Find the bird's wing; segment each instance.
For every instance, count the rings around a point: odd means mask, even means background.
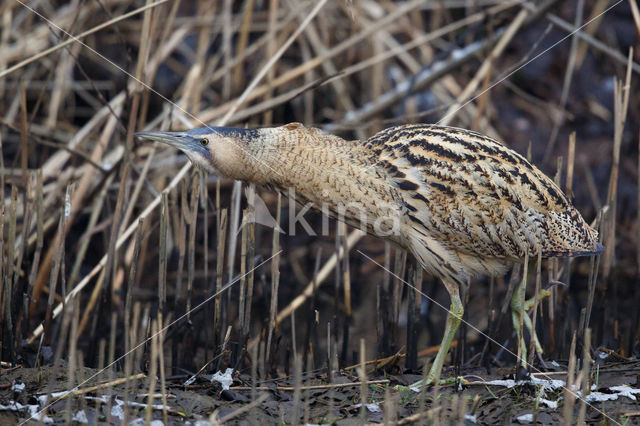
[[[446,249],[456,252],[463,268],[475,272],[492,272],[498,265],[469,265],[475,261],[466,258],[522,258],[525,254],[534,255],[541,249],[544,256],[573,255],[596,250],[597,233],[587,225],[559,188],[546,176],[521,156],[492,139],[470,131],[447,127],[424,125],[411,125],[387,129],[371,137],[365,145],[402,194],[413,231],[428,239],[437,241]]]

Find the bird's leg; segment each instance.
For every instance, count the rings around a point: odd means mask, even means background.
[[[449,293],[451,302],[444,334],[440,347],[427,377],[425,385],[434,384],[440,377],[443,365],[453,339],[460,325],[464,311],[464,308],[460,298],[458,284],[444,281],[445,286]]]
[[[535,331],[530,317],[529,318],[528,312],[535,307],[537,302],[550,296],[551,293],[549,289],[543,289],[533,297],[523,302],[524,298],[523,292],[525,292],[524,280],[520,280],[513,294],[511,301],[512,320],[518,343],[521,350],[521,365],[526,368],[527,350],[527,346],[524,340],[523,331],[521,328],[521,316],[522,322],[527,329],[534,340],[535,349],[539,354],[543,354],[543,349]]]
[[[519,353],[521,365],[526,368],[527,350],[527,346],[524,340],[524,333],[522,328],[523,324],[527,324],[526,319],[529,319],[525,311],[524,306],[525,279],[520,279],[513,293],[511,301],[511,309],[513,326],[516,333],[517,344],[519,345]]]

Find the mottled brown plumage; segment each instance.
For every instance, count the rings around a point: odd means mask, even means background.
[[[251,182],[295,194],[296,199],[328,210],[330,214],[385,238],[410,251],[427,271],[442,279],[450,294],[452,303],[444,339],[429,376],[431,383],[439,377],[441,367],[463,313],[457,287],[472,275],[481,274],[498,275],[527,254],[534,258],[540,250],[543,257],[593,255],[601,251],[596,232],[585,221],[554,182],[519,154],[490,138],[468,130],[432,125],[404,125],[383,130],[365,141],[348,141],[296,123],[280,127],[260,129],[204,128],[181,133],[143,132],[139,136],[168,143],[182,149],[194,163],[227,177]]]

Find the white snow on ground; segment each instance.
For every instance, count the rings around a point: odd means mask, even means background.
[[[382,411],[379,405],[375,403],[368,403],[366,404],[365,405],[367,409],[367,410],[373,413],[377,413],[382,412]],[[363,405],[361,403],[351,406],[354,408],[359,408]]]
[[[219,371],[214,374],[211,379],[212,384],[215,381],[219,382],[222,386],[222,390],[228,390],[233,382],[232,374],[234,369],[228,367],[223,374]]]
[[[520,422],[533,422],[533,414],[523,414],[525,415],[518,416],[517,419]]]
[[[590,394],[585,397],[586,401],[589,403],[597,402],[601,402],[613,400],[617,400],[619,395],[617,394],[607,394],[599,392],[591,392]]]
[[[556,401],[548,400],[541,397],[540,397],[536,399],[538,403],[541,403],[552,409],[557,409],[558,407],[558,401],[560,400]]]
[[[43,423],[53,423],[53,419],[47,416],[42,417],[40,407],[39,405],[23,405],[18,402],[14,401],[10,401],[8,405],[0,405],[0,411],[22,411],[26,408],[29,412],[31,418],[27,420],[35,420],[40,422],[41,418]]]
[[[475,415],[467,414],[465,414],[465,420],[467,420],[475,424],[477,424],[477,419]]]
[[[636,395],[640,395],[640,389],[633,388],[629,386],[625,385],[620,385],[622,386],[613,386],[608,389],[616,393],[621,396],[624,396],[635,401],[638,399],[634,396]]]
[[[81,410],[74,414],[72,421],[85,424],[88,424],[88,419],[84,410]]]
[[[564,381],[555,379],[550,380],[544,379],[539,379],[535,377],[532,377],[531,380],[524,380],[516,381],[512,379],[498,380],[494,380],[485,382],[485,384],[490,385],[502,386],[510,388],[527,384],[538,385],[544,386],[545,390],[555,390],[563,388],[566,384]]]

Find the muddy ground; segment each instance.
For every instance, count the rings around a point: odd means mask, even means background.
[[[244,373],[233,372],[231,382],[212,380],[213,375],[199,375],[192,384],[184,385],[189,376],[168,378],[166,384],[166,414],[161,396],[153,400],[152,420],[174,423],[221,422],[243,424],[297,424],[301,422],[315,424],[332,422],[341,425],[394,421],[400,424],[446,421],[475,424],[558,424],[562,422],[567,394],[563,388],[566,378],[566,364],[552,362],[550,372],[514,383],[512,369],[495,370],[489,375],[485,369],[463,369],[462,375],[439,388],[420,393],[408,387],[420,379],[420,375],[370,373],[368,379],[367,394],[366,410],[362,414],[360,396],[361,386],[355,370],[336,373],[330,387],[325,371],[306,376],[298,395],[293,380],[276,380],[260,383],[253,391],[251,376]],[[64,368],[57,370],[46,367],[3,369],[0,381],[0,420],[4,423],[19,423],[42,416],[43,422],[61,424],[73,419],[77,422],[120,424],[126,411],[126,421],[137,424],[147,417],[149,376],[141,375],[131,380],[131,388],[127,397],[126,384],[84,392],[106,381],[96,376],[75,390],[83,395],[68,396],[55,393],[67,389],[68,378]],[[591,391],[584,399],[584,420],[590,424],[640,424],[640,361],[616,362],[603,357],[594,365],[590,379]],[[44,389],[54,389],[53,395],[61,399],[43,404]],[[87,378],[96,374],[97,370],[88,368],[77,372]],[[583,406],[579,398],[574,405],[576,419]],[[419,420],[411,417],[420,413]]]

